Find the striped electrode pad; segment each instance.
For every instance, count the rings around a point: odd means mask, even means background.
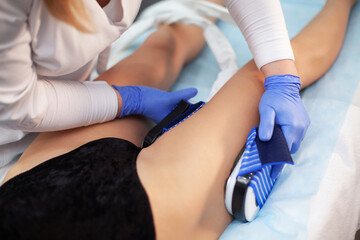
[[[271,177],[271,171],[272,167],[271,164],[262,165],[260,159],[258,150],[255,139],[256,137],[256,128],[252,128],[252,129],[248,136],[242,160],[241,166],[239,172],[237,176],[241,176],[250,173],[254,173],[254,174],[250,181],[249,185],[253,190],[258,204],[260,208],[262,208],[276,180]]]

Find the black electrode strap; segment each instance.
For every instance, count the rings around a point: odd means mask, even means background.
[[[268,141],[261,141],[258,136],[258,128],[256,132],[257,132],[255,140],[257,147],[261,164],[264,165],[277,163],[286,164],[294,164],[284,135],[279,125],[275,125],[274,128],[272,138]]]
[[[143,142],[142,147],[145,148],[149,146],[163,133],[163,129],[170,123],[185,111],[190,105],[190,103],[182,100],[175,108],[172,112],[171,112],[161,121],[149,131],[145,138]]]
[[[285,164],[289,164],[293,165],[294,163],[291,156],[285,137],[279,125],[275,125],[272,137],[270,140],[265,142],[260,140],[257,133],[255,140],[257,147],[260,160],[262,165],[266,165],[270,164],[272,165],[271,176],[274,180],[278,177],[282,170]],[[258,133],[258,128],[257,131]]]
[[[194,113],[202,107],[205,103],[200,101],[200,102],[193,104],[190,103],[182,100],[175,108],[171,113],[167,115],[164,119],[153,128],[152,128],[146,136],[143,142],[143,146],[141,147],[145,148],[149,146],[159,137],[165,132],[171,129],[183,121]]]

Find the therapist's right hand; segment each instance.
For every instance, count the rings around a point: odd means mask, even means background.
[[[197,88],[189,88],[173,92],[168,92],[154,88],[142,86],[120,86],[112,85],[120,94],[123,101],[120,116],[120,118],[125,116],[132,115],[142,115],[153,120],[154,122],[158,123],[170,113],[176,106],[181,100],[188,100],[193,97],[197,94]]]
[[[259,106],[260,117],[259,134],[260,141],[269,141],[273,134],[274,124],[280,125],[291,153],[295,153],[298,149],[305,135],[307,129],[310,123],[310,119],[306,111],[299,94],[300,87],[301,85],[299,76],[287,74],[285,75],[276,75],[265,78],[265,92],[262,97]]]

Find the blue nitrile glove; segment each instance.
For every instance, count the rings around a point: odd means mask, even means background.
[[[151,119],[157,123],[167,116],[181,100],[187,100],[193,97],[197,94],[197,88],[189,88],[173,92],[168,92],[154,88],[142,86],[125,86],[121,87],[113,85],[113,86],[120,94],[123,100],[123,103],[121,111],[120,118],[128,115],[143,115]]]
[[[300,98],[299,91],[301,85],[299,77],[292,75],[274,75],[266,78],[264,84],[265,88],[265,92],[262,97],[259,106],[260,117],[259,134],[260,140],[267,141],[271,139],[275,123],[280,125],[291,153],[295,153],[298,149],[305,135],[307,129],[310,124],[310,119]]]

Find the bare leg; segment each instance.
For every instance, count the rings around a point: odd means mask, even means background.
[[[225,210],[224,201],[224,186],[235,158],[244,144],[248,133],[252,127],[258,125],[258,104],[264,90],[263,85],[264,78],[252,61],[245,65],[223,88],[207,105],[183,123],[160,138],[150,147],[140,153],[137,164],[140,177],[148,193],[153,211],[158,239],[217,239],[229,224],[232,218]],[[321,12],[292,42],[298,68],[302,78],[303,87],[307,86],[317,80],[331,66],[339,51],[346,30],[349,13],[351,6],[348,1],[329,1]]]
[[[170,26],[164,25],[154,33],[131,55],[118,63],[98,77],[98,80],[106,80],[109,84],[124,85],[140,85],[159,88],[164,90],[168,90],[172,86],[183,66],[185,64],[195,58],[202,48],[205,42],[203,37],[202,30],[194,26],[187,26],[179,24],[174,24]]]
[[[345,36],[348,19],[351,8],[356,1],[357,0],[328,0],[321,13],[314,18],[311,24],[307,25],[292,41],[296,62],[297,69],[299,70],[302,80],[302,87],[305,87],[309,85],[315,80],[321,77],[331,66],[335,60],[341,48]],[[325,21],[327,25],[324,24]]]

